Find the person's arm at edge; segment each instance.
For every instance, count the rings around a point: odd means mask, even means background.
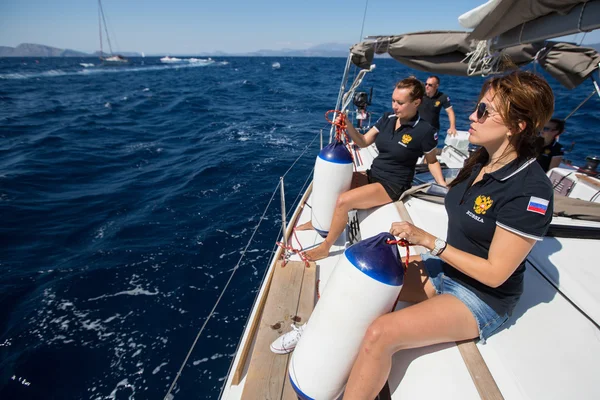
[[[448,245],[438,257],[463,273],[490,287],[495,288],[503,284],[512,274],[529,253],[537,240],[524,237],[497,226],[492,240],[487,259],[476,256]],[[390,231],[394,236],[405,237],[413,244],[423,246],[430,250],[434,249],[435,236],[407,222],[393,223]]]
[[[487,260],[462,251],[450,246],[445,249],[440,256],[441,259],[460,271],[486,285],[494,288],[499,286],[505,282],[530,252],[536,242],[535,239],[526,238],[497,226],[492,241]]]
[[[441,166],[436,156],[436,148],[435,148],[429,152],[425,154],[425,159],[427,162],[428,168],[435,180],[439,185],[446,187],[447,185],[444,177],[442,171]]]
[[[452,106],[445,109],[449,119],[450,127],[446,132],[450,135],[455,135],[457,134],[456,127],[456,118]]]
[[[563,158],[562,154],[561,156],[555,156],[551,159],[548,170],[552,169],[553,168],[559,167],[560,164]]]
[[[369,146],[376,141],[375,139],[379,131],[375,126],[369,129],[366,134],[360,134],[355,128],[349,120],[347,123],[347,131],[350,137],[359,147],[364,148]]]

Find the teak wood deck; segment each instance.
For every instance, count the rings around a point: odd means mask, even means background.
[[[303,324],[308,320],[316,302],[316,264],[311,262],[307,268],[303,262],[297,261],[287,262],[284,267],[280,260],[275,267],[273,278],[263,311],[261,315],[253,351],[247,372],[242,399],[296,400],[297,397],[288,379],[287,367],[291,354],[281,355],[275,354],[270,351],[270,344],[281,334],[289,330],[289,326],[294,322]]]

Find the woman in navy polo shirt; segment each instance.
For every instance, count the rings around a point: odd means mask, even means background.
[[[475,338],[484,341],[507,321],[523,291],[524,261],[537,240],[542,240],[552,218],[553,188],[536,160],[536,151],[541,145],[538,133],[552,115],[554,98],[551,89],[544,79],[528,72],[515,72],[488,80],[483,86],[476,111],[471,114],[470,143],[482,146],[469,160],[453,182],[445,200],[448,217],[448,243],[407,222],[393,223],[390,232],[395,236],[407,239],[410,243],[427,247],[436,258],[423,259],[423,268],[408,268],[400,298],[417,304],[378,318],[368,329],[349,379],[344,399],[374,399],[385,383],[390,370],[392,355],[399,350]]]
[[[438,184],[446,186],[440,165],[436,157],[437,137],[436,129],[420,118],[417,110],[425,93],[423,83],[414,77],[409,77],[397,83],[392,95],[392,112],[384,114],[372,128],[365,135],[359,134],[352,125],[348,123],[348,132],[353,141],[362,148],[376,144],[379,152],[366,176],[355,172],[352,189],[342,194],[338,197],[329,232],[325,240],[317,247],[305,252],[307,258],[314,261],[327,257],[331,247],[343,231],[347,223],[348,212],[353,209],[368,209],[398,200],[402,193],[410,187],[415,173],[415,168],[418,158],[425,155],[429,169]],[[313,225],[309,222],[295,228],[299,230],[310,229]]]

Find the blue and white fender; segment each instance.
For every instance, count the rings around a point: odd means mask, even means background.
[[[344,145],[339,142],[332,142],[321,150],[316,159],[313,181],[312,198],[311,202],[312,210],[312,216],[311,221],[314,228],[322,237],[326,237],[329,231],[334,212],[337,199],[340,194],[349,190],[351,186],[353,167],[352,156]]]
[[[328,280],[326,290],[322,294],[306,326],[301,338],[292,356],[289,367],[289,378],[299,398],[322,400],[337,399],[342,393],[366,330],[375,319],[391,310],[401,290],[404,280],[404,270],[400,260],[397,246],[387,244],[386,240],[394,238],[390,233],[383,233],[357,243],[346,250]]]

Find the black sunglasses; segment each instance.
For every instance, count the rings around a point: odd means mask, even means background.
[[[490,111],[486,103],[482,102],[481,102],[477,105],[476,112],[476,117],[479,123],[485,116],[486,116],[486,113],[489,117]]]
[[[426,83],[425,86],[433,86],[436,84]]]

